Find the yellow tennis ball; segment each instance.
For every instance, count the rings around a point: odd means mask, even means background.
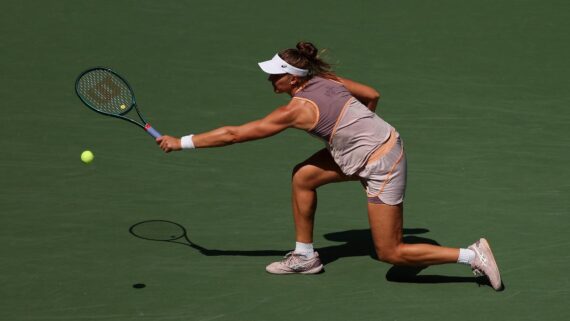
[[[125,108],[126,110],[126,105],[125,104],[121,104],[120,107],[120,109],[124,110]]]
[[[94,158],[94,154],[91,151],[87,150],[85,151],[83,151],[81,155],[81,161],[85,163],[86,164],[88,164],[92,162]]]

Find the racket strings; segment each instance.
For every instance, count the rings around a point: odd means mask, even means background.
[[[108,71],[100,69],[95,69],[84,74],[77,82],[77,92],[91,108],[95,109],[101,112],[110,114],[121,115],[129,111],[133,105],[134,97],[128,85],[121,79],[112,73]]]

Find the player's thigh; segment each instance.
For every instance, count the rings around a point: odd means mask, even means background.
[[[327,149],[322,149],[314,154],[304,161],[296,165],[293,170],[292,179],[294,184],[297,185],[309,188],[315,188],[323,185],[329,183],[346,181],[359,179],[356,177],[348,176],[343,173],[340,168],[335,162],[330,153]]]
[[[396,205],[378,204],[368,203],[368,213],[371,232],[375,248],[378,255],[381,256],[393,253],[402,242],[403,218],[403,203]]]

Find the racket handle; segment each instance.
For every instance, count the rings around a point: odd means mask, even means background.
[[[144,128],[147,133],[148,133],[156,139],[157,138],[162,136],[159,132],[154,129],[150,124],[146,124]]]

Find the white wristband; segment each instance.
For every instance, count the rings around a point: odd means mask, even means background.
[[[181,137],[181,145],[182,149],[195,149],[195,145],[194,145],[192,137],[195,136],[192,134],[190,135],[189,135]]]

